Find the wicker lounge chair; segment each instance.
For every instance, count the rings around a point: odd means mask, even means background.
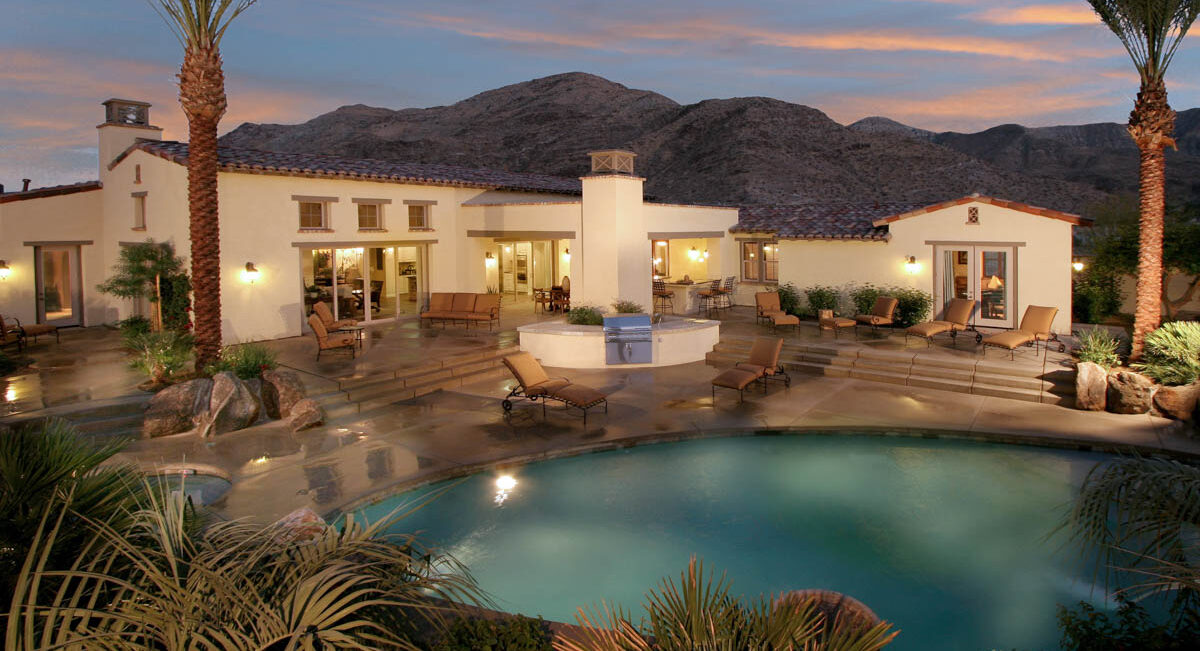
[[[312,310],[320,319],[326,331],[335,331],[344,327],[357,325],[358,321],[354,319],[345,319],[335,320],[329,307],[324,301],[315,303]]]
[[[873,307],[869,314],[859,314],[854,317],[857,325],[867,325],[871,326],[872,330],[877,330],[881,326],[892,326],[894,322],[894,314],[899,302],[897,298],[886,296],[877,297]]]
[[[990,336],[983,339],[983,351],[985,355],[988,346],[1004,348],[1010,350],[1010,358],[1015,360],[1015,350],[1019,347],[1033,342],[1035,348],[1035,356],[1038,352],[1039,342],[1056,340],[1057,336],[1051,330],[1053,321],[1058,311],[1056,307],[1035,306],[1031,305],[1027,307],[1018,329]]]
[[[585,427],[589,409],[603,404],[606,414],[608,408],[607,395],[584,385],[573,383],[565,378],[550,378],[537,360],[527,351],[504,357],[503,362],[517,380],[518,384],[510,388],[510,392],[501,403],[505,412],[510,412],[513,406],[512,398],[524,398],[536,403],[540,399],[542,403],[544,418],[547,400],[555,400],[563,403],[569,407],[574,407],[583,411],[583,422]]]
[[[739,402],[744,401],[744,391],[751,384],[757,381],[762,381],[764,393],[769,380],[782,381],[786,386],[790,386],[790,377],[779,362],[783,343],[783,338],[758,337],[754,342],[747,361],[741,362],[717,375],[712,381],[712,393],[715,405],[715,388],[720,387],[739,391]]]
[[[975,329],[970,322],[976,306],[975,300],[957,298],[951,300],[945,308],[942,320],[935,320],[913,325],[905,330],[906,344],[909,336],[917,336],[926,339],[927,346],[932,344],[933,337],[948,332],[955,346],[958,333]],[[975,336],[977,345],[982,339],[982,334],[976,332]]]
[[[348,348],[353,359],[357,343],[356,334],[349,332],[341,332],[329,333],[318,315],[314,313],[308,317],[308,323],[314,334],[318,343],[317,360],[319,360],[322,351],[334,349]]]

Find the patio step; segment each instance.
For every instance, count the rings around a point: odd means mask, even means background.
[[[779,362],[788,370],[803,374],[851,378],[895,384],[1061,405],[1073,405],[1075,373],[1073,368],[1046,368],[1044,361],[1030,356],[1013,361],[914,348],[889,350],[842,340],[798,341],[786,337]],[[756,336],[723,335],[719,343],[706,356],[706,362],[715,366],[730,366],[746,359]]]
[[[61,418],[73,424],[81,434],[104,436],[127,436],[135,438],[140,436],[144,410],[152,395],[147,393],[109,399],[63,405],[21,414],[0,420],[0,425],[17,427],[42,421],[51,418]]]

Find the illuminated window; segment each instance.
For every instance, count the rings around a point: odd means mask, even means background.
[[[383,228],[382,223],[382,205],[374,203],[358,203],[358,226],[359,230],[380,230]]]
[[[651,255],[653,271],[654,276],[662,278],[669,276],[669,265],[670,259],[669,246],[669,242],[662,240],[656,240],[651,243]]]
[[[776,242],[770,241],[743,241],[741,245],[742,255],[742,280],[754,282],[778,282],[778,246]]]

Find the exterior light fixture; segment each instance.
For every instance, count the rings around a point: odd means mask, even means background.
[[[562,255],[563,260],[569,262],[571,258],[570,248],[566,248],[563,254]]]
[[[242,277],[244,281],[252,284],[260,278],[260,273],[255,266],[253,262],[247,262],[242,273]]]
[[[697,261],[701,256],[701,254],[697,248],[693,246],[688,252],[688,256],[691,261]]]
[[[1079,260],[1075,260],[1072,264],[1072,268],[1077,272],[1081,272],[1085,267],[1085,263]],[[4,273],[1,269],[0,273]]]
[[[709,252],[706,248],[702,254],[704,259],[707,260],[709,256]]]
[[[0,260],[0,280],[6,280],[10,276],[12,271],[8,264],[6,260]]]
[[[921,265],[916,260],[915,256],[905,256],[905,271],[910,274],[915,274],[920,271]]]
[[[511,253],[512,251],[512,247],[510,246],[505,246],[505,253]]]
[[[489,267],[493,267],[498,263],[493,253],[489,251],[485,255],[485,265]]]

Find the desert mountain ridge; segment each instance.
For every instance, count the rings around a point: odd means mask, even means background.
[[[358,104],[345,106],[297,125],[245,123],[221,138],[221,145],[271,151],[446,164],[578,177],[588,171],[587,151],[619,147],[637,152],[636,172],[647,179],[646,192],[664,201],[711,204],[800,203],[835,201],[940,201],[976,192],[1076,212],[1136,183],[1137,152],[1119,124],[1029,128],[1008,124],[975,134],[933,133],[883,118],[867,118],[845,127],[815,108],[765,97],[712,99],[684,105],[652,91],[636,90],[588,73],[563,73],[486,91],[448,106],[392,110]],[[1200,196],[1200,109],[1181,112],[1177,130],[1181,150],[1168,155],[1169,193],[1180,190],[1179,176],[1169,170],[1195,164],[1188,196]]]

